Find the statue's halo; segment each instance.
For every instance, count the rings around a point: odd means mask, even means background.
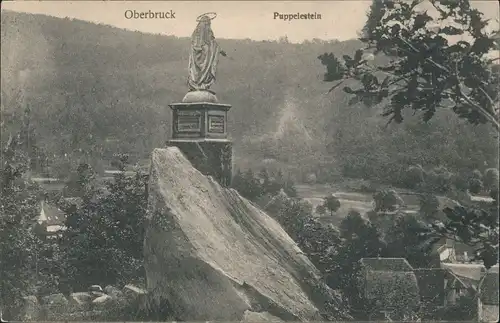
[[[198,22],[200,21],[202,17],[206,17],[210,20],[214,20],[212,19],[216,18],[217,14],[214,12],[207,12],[209,13],[205,13],[200,15],[196,18],[197,23]]]

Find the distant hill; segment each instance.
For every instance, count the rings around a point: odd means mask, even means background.
[[[189,39],[127,31],[114,27],[76,20],[2,11],[1,18],[2,110],[6,128],[16,125],[16,118],[23,101],[31,107],[33,122],[39,135],[39,143],[56,159],[66,156],[87,156],[94,159],[107,159],[114,152],[128,152],[140,159],[146,158],[154,147],[163,146],[170,130],[170,110],[167,104],[180,101],[187,90],[186,84]],[[366,159],[367,147],[383,146],[377,153],[387,157],[394,148],[394,139],[410,153],[421,149],[427,156],[437,143],[418,143],[420,125],[416,122],[385,132],[380,129],[385,122],[376,111],[357,107],[347,107],[348,97],[340,88],[327,95],[330,84],[321,82],[324,69],[316,56],[325,52],[332,52],[338,55],[349,54],[362,46],[358,40],[339,42],[307,42],[302,44],[262,41],[219,39],[220,44],[230,58],[221,57],[218,69],[217,81],[213,89],[221,102],[231,104],[229,130],[235,142],[235,159],[240,162],[272,159],[283,165],[294,166],[301,172],[315,170],[320,162],[326,165],[353,164],[353,160]],[[470,135],[472,142],[467,142],[479,160],[495,158],[492,142],[472,138],[488,132],[484,128],[464,126],[452,116],[445,116],[426,127],[446,138],[451,132]],[[439,151],[454,151],[458,144],[453,136]],[[450,163],[446,159],[422,161],[422,163]]]

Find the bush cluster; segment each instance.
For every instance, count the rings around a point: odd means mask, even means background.
[[[238,169],[232,180],[232,187],[236,189],[242,196],[252,201],[256,201],[260,198],[267,196],[274,196],[282,190],[290,197],[297,197],[297,192],[294,183],[290,177],[285,179],[283,173],[279,170],[274,173],[269,172],[265,169],[263,169],[256,175],[252,169],[249,169],[244,172]]]

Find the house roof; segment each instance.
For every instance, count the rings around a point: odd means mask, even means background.
[[[474,202],[485,203],[491,203],[495,202],[495,200],[489,196],[488,196],[470,195],[470,200]]]
[[[484,305],[499,305],[499,274],[498,267],[492,267],[486,274],[481,281],[479,285],[479,297]]]
[[[417,279],[421,301],[438,305],[444,305],[445,297],[445,280],[446,270],[441,268],[423,268],[421,269],[415,269],[414,272]]]
[[[378,308],[393,309],[406,309],[419,306],[420,302],[419,288],[415,274],[412,272],[378,271],[368,270],[365,274],[365,296],[369,299],[373,300]]]
[[[66,218],[65,213],[55,206],[51,205],[44,201],[42,201],[41,206],[41,211],[38,219],[38,223],[47,225],[48,226],[60,226],[64,225]]]
[[[402,258],[362,258],[360,261],[362,266],[366,269],[369,270],[379,271],[413,272],[413,269],[406,259]]]
[[[455,200],[449,198],[444,196],[438,196],[435,198],[437,198],[439,205],[439,210],[441,210],[445,208],[453,208],[461,205],[460,204],[460,203]]]
[[[479,282],[484,275],[486,271],[485,267],[481,264],[467,264],[445,263],[441,263],[442,268],[446,269],[452,272],[457,276],[461,278],[465,278],[472,281]]]
[[[474,248],[463,243],[456,242],[454,245],[455,251],[458,254],[462,254],[466,251],[471,258],[474,254]]]

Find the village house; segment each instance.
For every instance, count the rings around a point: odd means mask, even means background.
[[[477,292],[479,283],[484,276],[486,272],[485,266],[481,264],[469,263],[442,263],[441,266],[444,270],[445,268],[450,275],[446,277],[451,277],[450,281],[447,287],[453,285],[458,294],[455,297],[465,296],[470,294],[475,295]],[[451,296],[450,297],[450,301],[452,301]]]
[[[61,232],[65,230],[65,224],[66,216],[64,212],[55,206],[48,203],[43,199],[40,203],[40,212],[35,225],[35,232],[41,236],[47,238],[51,238],[56,237],[61,234]]]
[[[472,264],[442,263],[440,268],[414,268],[403,258],[364,258],[360,260],[361,268],[360,290],[366,301],[369,320],[408,320],[414,312],[423,315],[427,315],[426,319],[439,320],[442,314],[459,305],[462,300],[470,300],[471,304],[470,315],[479,317],[482,322],[491,322],[491,318],[498,317],[498,265],[487,272],[484,266],[480,264]],[[477,298],[477,308],[473,304]]]
[[[433,249],[439,256],[441,262],[446,263],[450,263],[469,264],[473,262],[474,252],[473,248],[465,244],[448,239],[443,239],[440,241],[438,241]],[[479,265],[481,263],[477,262],[475,263]]]
[[[439,315],[440,311],[446,308],[450,308],[458,304],[462,298],[472,301],[477,300],[477,308],[472,308],[471,315],[478,317],[479,321],[484,322],[496,322],[498,317],[498,265],[487,271],[483,265],[479,264],[460,264],[442,263],[440,268],[419,268],[414,270],[417,278],[422,305],[426,313],[435,313]]]

